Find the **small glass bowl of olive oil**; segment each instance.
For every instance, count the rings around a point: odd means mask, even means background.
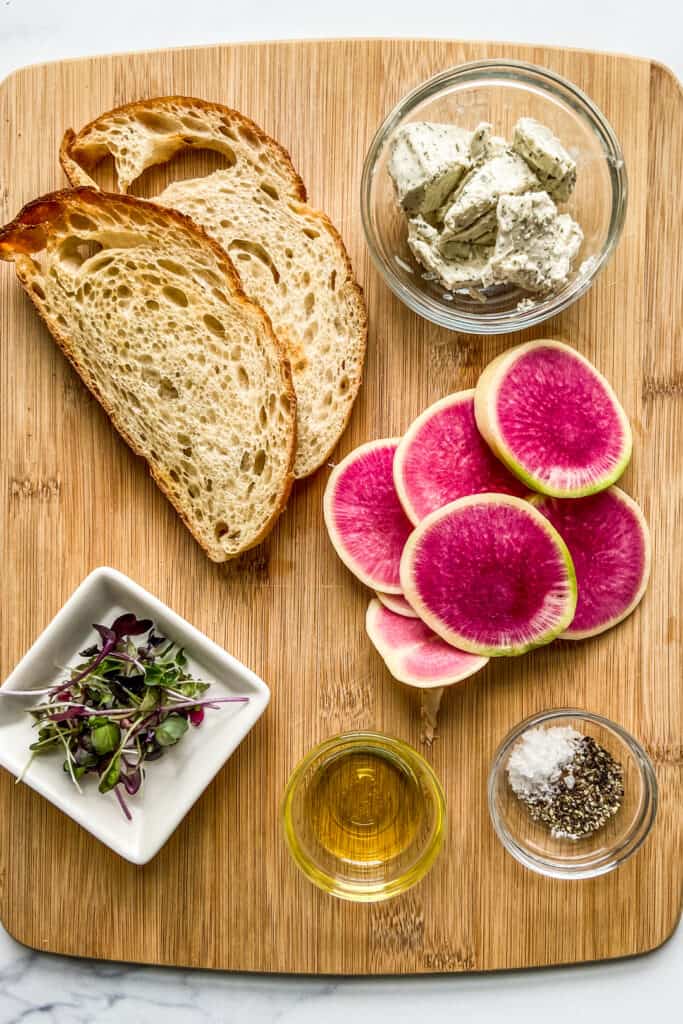
[[[444,793],[431,767],[416,750],[404,742],[373,732],[349,732],[327,740],[312,750],[295,769],[288,782],[282,802],[282,825],[291,856],[308,879],[325,891],[342,899],[363,902],[381,901],[402,893],[422,879],[435,861],[444,839],[446,818]]]

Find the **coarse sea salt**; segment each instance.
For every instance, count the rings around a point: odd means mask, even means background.
[[[565,767],[572,761],[583,738],[582,734],[568,726],[543,727],[539,726],[528,731],[517,743],[510,754],[507,765],[508,778],[512,789],[519,798],[550,800]]]

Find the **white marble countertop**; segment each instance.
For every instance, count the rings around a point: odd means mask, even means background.
[[[283,978],[135,967],[70,959],[32,952],[14,942],[0,926],[0,1024],[147,1024],[163,1017],[164,1024],[221,1024],[240,1021],[345,1024],[347,1019],[412,1024],[417,1014],[437,1020],[566,1024],[577,1021],[629,1024],[655,1015],[659,1019],[679,1020],[683,1003],[683,928],[659,951],[644,957],[604,964],[499,974],[402,979],[348,980]],[[573,0],[571,4],[553,5],[544,0],[489,0],[484,4],[463,5],[451,0],[432,0],[426,8],[410,0],[346,0],[338,6],[307,0],[119,0],[105,5],[91,0],[0,0],[0,79],[17,67],[36,62],[97,53],[238,40],[373,35],[491,38],[610,50],[658,58],[683,78],[683,8],[679,0],[649,0],[645,8],[636,0]]]

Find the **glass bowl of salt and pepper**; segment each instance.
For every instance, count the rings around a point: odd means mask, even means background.
[[[614,870],[640,848],[653,826],[657,805],[657,785],[653,767],[643,748],[622,727],[598,715],[576,709],[558,709],[539,713],[516,726],[502,742],[493,760],[488,783],[489,808],[495,831],[508,852],[526,867],[542,875],[559,878],[592,878]]]

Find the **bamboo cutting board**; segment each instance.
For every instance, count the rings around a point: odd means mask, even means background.
[[[683,101],[679,85],[665,67],[643,60],[584,52],[482,43],[351,40],[210,47],[72,61],[24,69],[0,85],[0,217],[5,223],[28,199],[64,184],[56,156],[62,132],[111,107],[141,97],[181,92],[238,107],[288,147],[315,204],[327,210],[343,234],[367,297],[371,324],[365,384],[336,458],[369,438],[400,434],[419,410],[450,391],[473,386],[483,366],[513,341],[548,335],[568,338],[611,379],[633,423],[636,449],[623,485],[641,502],[654,532],[653,580],[641,608],[621,627],[588,643],[554,645],[522,659],[495,659],[476,679],[446,694],[440,717],[440,738],[428,755],[445,786],[450,814],[446,849],[428,878],[412,892],[384,905],[354,907],[321,894],[297,874],[279,834],[278,805],[286,779],[297,760],[322,738],[347,728],[377,728],[420,745],[419,709],[411,692],[393,683],[363,633],[367,593],[335,558],[324,531],[320,506],[328,469],[296,487],[286,513],[266,544],[231,565],[211,565],[68,366],[17,286],[11,266],[0,266],[2,504],[1,667],[3,679],[83,577],[96,565],[110,564],[133,577],[264,677],[274,691],[271,708],[155,860],[141,870],[119,859],[27,787],[14,787],[6,772],[0,778],[0,917],[17,940],[39,949],[111,959],[244,970],[364,974],[486,970],[609,958],[651,950],[669,937],[680,915],[682,895],[683,713],[681,530],[683,479],[683,193]],[[390,294],[370,265],[361,230],[358,199],[363,155],[380,120],[404,93],[438,69],[484,56],[505,56],[548,66],[577,83],[605,112],[622,142],[630,178],[629,213],[617,254],[588,296],[559,318],[527,335],[503,338],[458,337],[415,318]],[[618,872],[591,882],[554,882],[526,872],[502,850],[488,822],[485,779],[494,748],[511,726],[534,711],[561,705],[581,706],[614,718],[641,739],[656,765],[662,804],[647,846]],[[156,192],[163,171],[147,174],[147,187]]]

